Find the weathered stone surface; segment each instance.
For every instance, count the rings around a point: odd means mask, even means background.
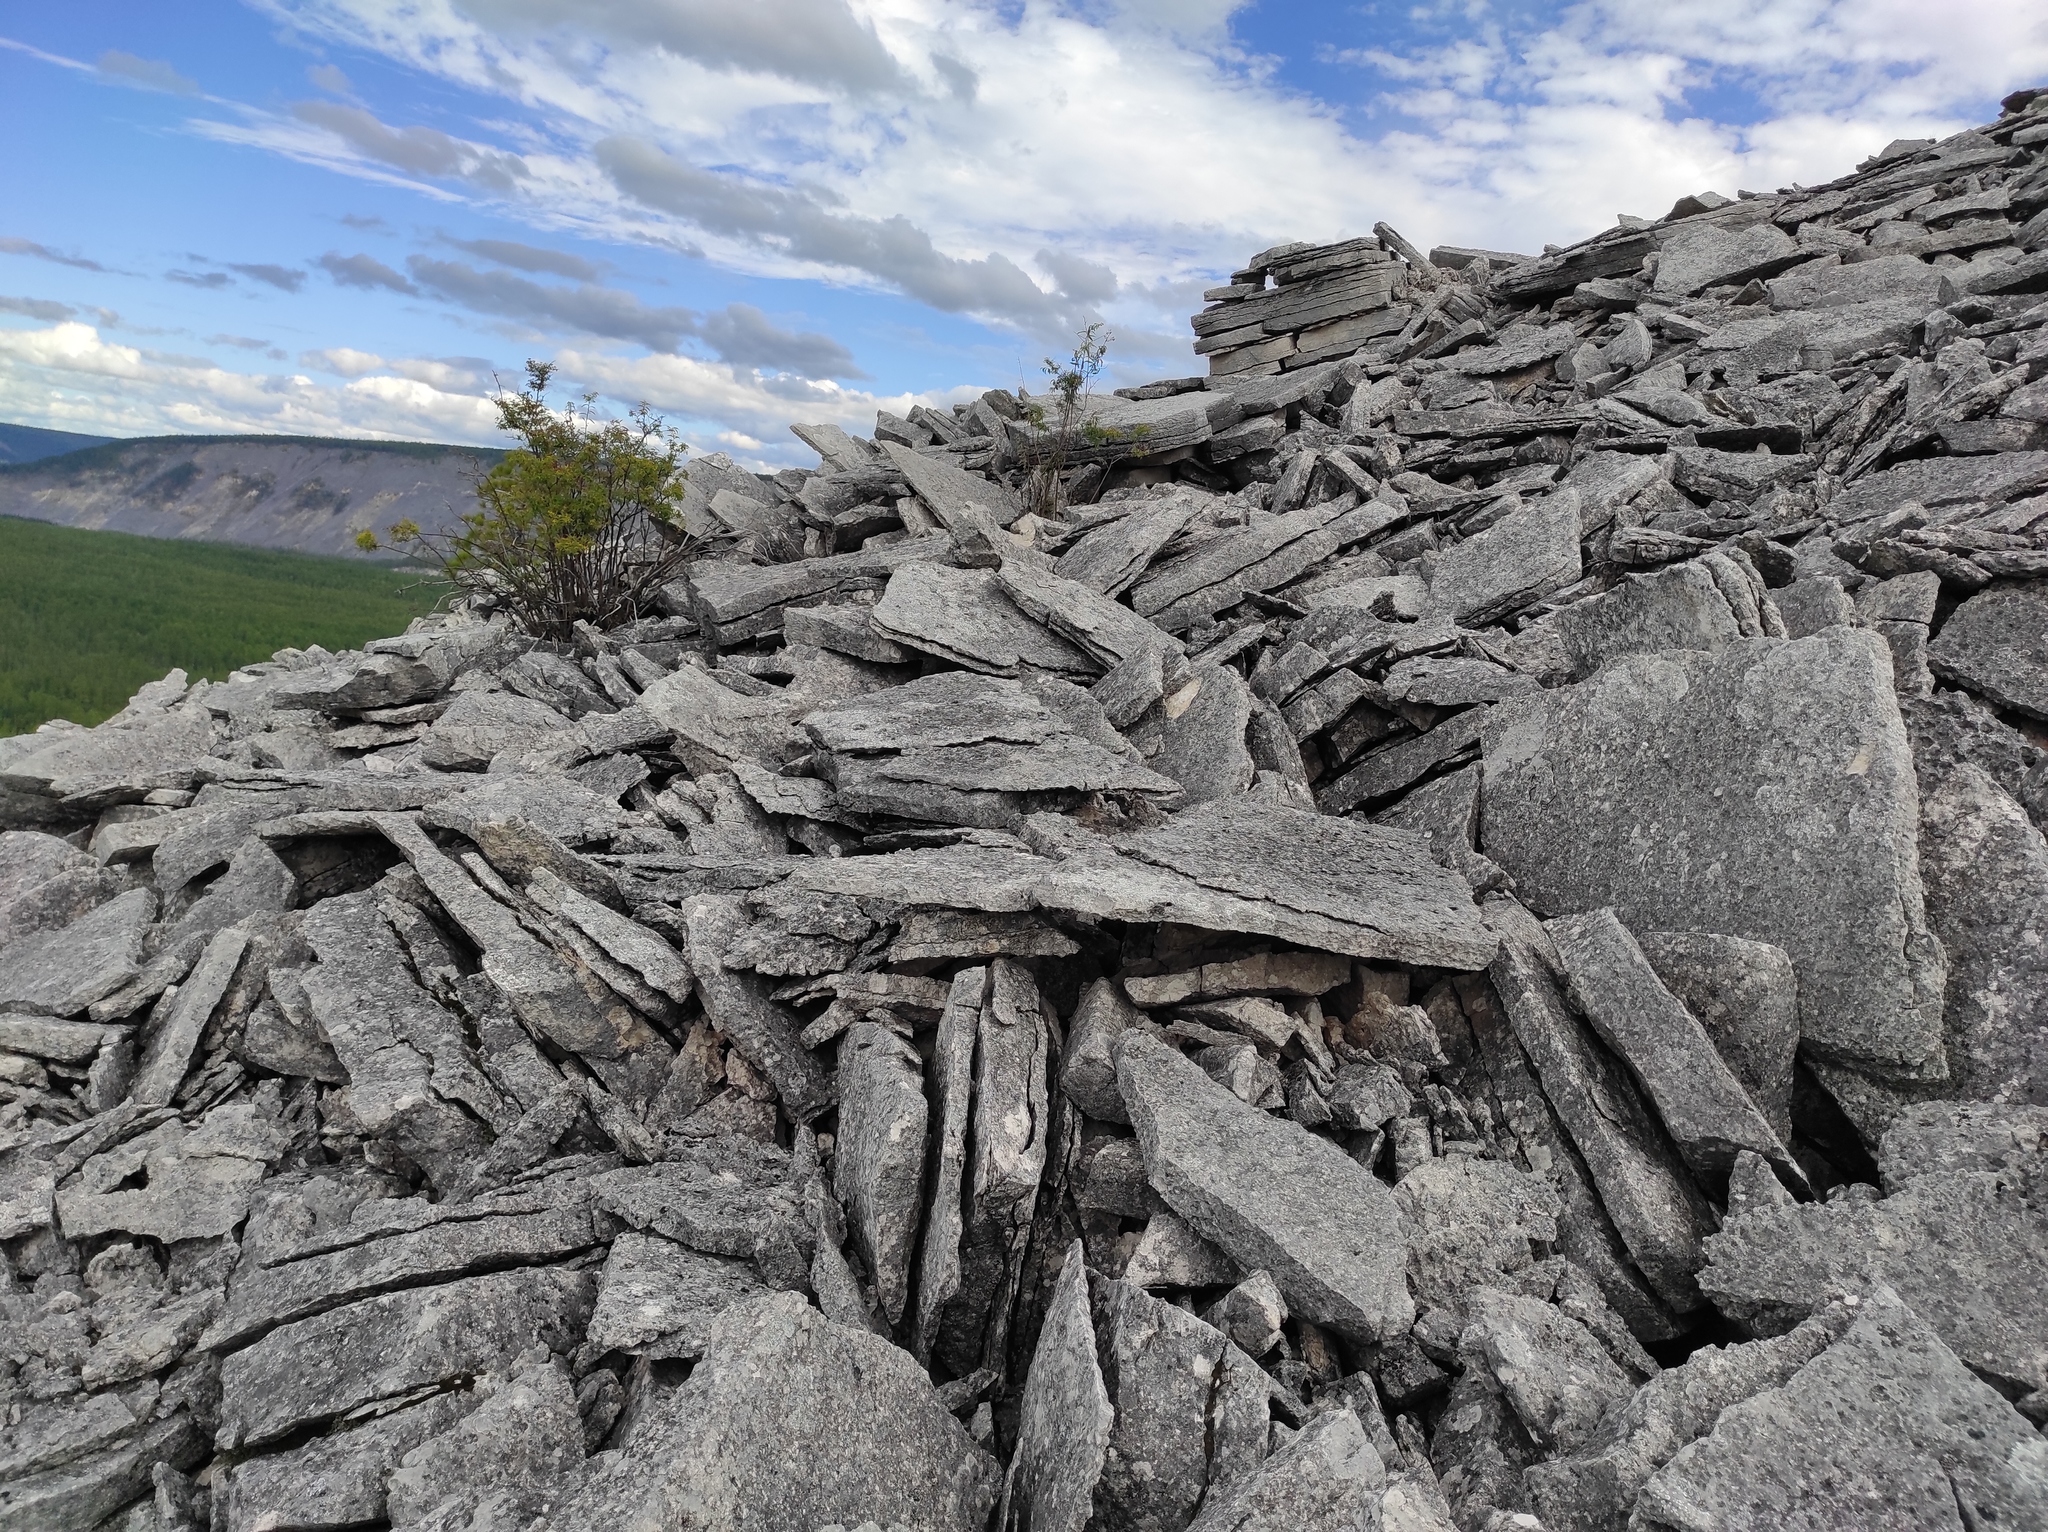
[[[1835,629],[1804,641],[1743,640],[1716,652],[1672,651],[1615,662],[1581,686],[1499,705],[1485,739],[1484,850],[1514,876],[1520,896],[1538,912],[1557,916],[1610,905],[1631,929],[1715,929],[1783,947],[1799,972],[1802,1039],[1824,1056],[1910,1077],[1943,1076],[1939,1017],[1945,972],[1938,944],[1926,926],[1917,850],[1917,797],[1883,641],[1869,632]]]
[[[1579,1152],[1606,1211],[1636,1267],[1663,1301],[1681,1314],[1701,1306],[1695,1275],[1703,1261],[1702,1239],[1713,1226],[1711,1211],[1684,1171],[1632,1082],[1602,1053],[1564,1005],[1545,952],[1547,937],[1518,908],[1505,902],[1491,907],[1505,938],[1489,975],[1515,1034],[1540,1080],[1549,1104]]]
[[[1014,1525],[1038,1532],[1084,1532],[1092,1516],[1094,1492],[1105,1462],[1114,1417],[1098,1360],[1082,1246],[1077,1240],[1070,1247],[1048,1303],[1019,1405],[1019,1423],[1006,1500]]]
[[[153,893],[138,887],[80,916],[69,925],[19,939],[0,951],[0,1009],[63,1017],[76,1015],[133,980],[140,973],[144,936],[158,908]]]
[[[1942,944],[1949,966],[1943,1025],[1950,1080],[1942,1092],[1959,1098],[2048,1105],[2048,953],[2042,950],[2042,933],[2048,930],[2048,844],[2022,808],[1981,769],[1963,763],[1947,773],[1922,797],[1920,846],[1929,924]]]
[[[980,1532],[997,1495],[1001,1470],[944,1409],[910,1356],[879,1337],[829,1322],[795,1294],[779,1292],[734,1305],[716,1324],[704,1359],[688,1382],[653,1405],[636,1432],[633,1450],[601,1464],[540,1524],[557,1532],[596,1526],[660,1525],[688,1529],[853,1526],[866,1520],[953,1532]]]
[[[1246,1106],[1172,1049],[1140,1032],[1125,1032],[1115,1045],[1119,1086],[1141,1144],[1151,1185],[1180,1216],[1247,1270],[1268,1269],[1296,1313],[1362,1341],[1393,1339],[1412,1322],[1414,1307],[1406,1287],[1406,1243],[1391,1192],[1330,1143]]]
[[[213,936],[189,976],[180,984],[173,1004],[153,1020],[130,1092],[131,1099],[145,1105],[166,1105],[172,1100],[187,1071],[202,1034],[234,976],[248,944],[246,933],[231,927]]]
[[[505,753],[521,754],[569,728],[569,720],[546,703],[514,693],[479,691],[461,691],[449,709],[427,728],[421,739],[421,760],[428,765],[447,770],[479,770],[489,766],[493,758]]]
[[[968,506],[979,506],[994,517],[999,526],[1008,527],[1023,513],[1023,505],[1002,485],[968,473],[896,443],[884,443],[884,449],[908,483],[942,524],[950,529]]]
[[[848,1212],[849,1226],[874,1279],[881,1308],[891,1325],[901,1319],[908,1296],[912,1262],[919,1232],[927,1109],[919,1060],[915,1050],[886,1027],[864,1022],[853,1025],[840,1042],[838,1068],[838,1127],[834,1165],[836,1189]]]
[[[1062,674],[1091,676],[1100,669],[1082,650],[1026,615],[1002,588],[996,571],[922,563],[907,565],[892,576],[882,598],[871,611],[871,623],[888,639],[977,671],[1016,677],[1026,666]]]
[[[1636,1503],[1637,1524],[1650,1529],[1721,1525],[2025,1526],[2048,1518],[2048,1444],[1993,1390],[1969,1374],[1952,1351],[1911,1310],[1875,1293],[1846,1334],[1787,1383],[1724,1409],[1710,1434],[1686,1447],[1644,1484]]]
[[[1410,1288],[1419,1305],[1463,1316],[1467,1293],[1481,1286],[1498,1285],[1535,1263],[1535,1245],[1547,1247],[1556,1239],[1562,1205],[1549,1183],[1500,1162],[1459,1156],[1429,1159],[1403,1176],[1393,1189],[1407,1244]]]
[[[960,969],[953,977],[934,1043],[932,1062],[932,1105],[938,1117],[933,1146],[931,1182],[919,1268],[911,1348],[921,1363],[930,1358],[947,1305],[958,1295],[962,1279],[963,1184],[977,1042],[989,980],[988,968],[976,966]]]
[[[1320,1415],[1245,1477],[1225,1485],[1206,1501],[1189,1532],[1351,1532],[1374,1525],[1386,1483],[1385,1467],[1353,1411],[1342,1409]]]
[[[1787,1382],[1838,1338],[1854,1311],[1836,1305],[1808,1320],[1787,1335],[1733,1345],[1704,1347],[1647,1382],[1618,1408],[1612,1409],[1573,1453],[1525,1468],[1524,1477],[1534,1508],[1553,1532],[1623,1532],[1641,1486],[1685,1447],[1709,1432],[1728,1407]]]
[[[1635,932],[1635,939],[1663,984],[1705,1028],[1717,1051],[1783,1142],[1791,1137],[1790,1114],[1794,1059],[1799,1036],[1797,979],[1790,958],[1781,948],[1713,932]]]
[[[1635,1385],[1588,1330],[1549,1304],[1494,1287],[1474,1288],[1468,1299],[1471,1320],[1465,1343],[1480,1353],[1525,1429],[1546,1452],[1569,1452],[1587,1440],[1609,1408],[1632,1394]]]
[[[1099,1524],[1128,1527],[1185,1526],[1210,1491],[1249,1473],[1266,1456],[1268,1379],[1225,1335],[1186,1312],[1121,1281],[1101,1284],[1094,1303],[1097,1344],[1114,1415],[1094,1507]]]
[[[218,1447],[225,1451],[260,1445],[375,1401],[399,1398],[416,1390],[501,1368],[535,1344],[559,1351],[572,1350],[591,1310],[592,1273],[551,1268],[489,1275],[363,1300],[279,1329],[222,1361]]]
[[[729,970],[714,958],[691,965],[699,1000],[705,1014],[775,1086],[787,1111],[797,1120],[808,1121],[832,1100],[832,1081],[800,1041],[801,1026],[791,1013],[768,997],[772,986],[755,975]],[[691,901],[683,910],[692,954],[723,954],[747,919],[737,897],[706,895]]]
[[[129,1439],[115,1443],[87,1457],[0,1483],[0,1515],[10,1529],[19,1528],[24,1532],[66,1532],[72,1528],[97,1526],[149,1490],[157,1464],[193,1469],[204,1459],[204,1438],[189,1412],[181,1409],[147,1425]]]
[[[1991,1171],[1965,1170],[1915,1176],[1882,1202],[1857,1199],[1756,1210],[1731,1222],[1708,1241],[1700,1285],[1720,1308],[1766,1333],[1787,1329],[1822,1303],[1829,1284],[1885,1283],[1974,1370],[2024,1389],[2048,1388],[2048,1295],[2032,1275],[2048,1257],[2048,1221],[2015,1182]]]
[[[0,832],[0,952],[17,941],[40,932],[65,927],[119,893],[121,879],[88,852],[80,851],[61,838],[32,831]]]
[[[406,1454],[459,1419],[476,1403],[474,1394],[466,1390],[437,1395],[335,1434],[319,1437],[296,1449],[251,1458],[232,1466],[223,1489],[229,1532],[263,1532],[267,1529],[309,1529],[372,1522],[386,1518],[388,1480]]]
[[[1879,1174],[1888,1193],[1917,1176],[1954,1171],[1993,1171],[2021,1178],[2037,1177],[2048,1165],[2048,1108],[1981,1103],[1936,1102],[1910,1106],[1886,1133],[1879,1147]]]
[[[1805,1181],[1798,1167],[1716,1049],[1701,1023],[1664,987],[1633,937],[1609,909],[1549,921],[1546,928],[1555,944],[1572,1001],[1615,1055],[1627,1066],[1655,1108],[1673,1144],[1701,1184],[1717,1190],[1724,1186],[1737,1154],[1745,1149],[1769,1159],[1797,1186]]]
[[[524,1362],[479,1384],[480,1403],[458,1420],[408,1451],[388,1482],[388,1513],[393,1529],[512,1527],[526,1523],[569,1488],[584,1459],[583,1428],[576,1394],[563,1363],[552,1360]]]
[[[1214,1287],[1238,1281],[1239,1270],[1223,1253],[1201,1238],[1189,1225],[1171,1212],[1153,1212],[1123,1274],[1123,1280],[1140,1287]]]
[[[2048,718],[2048,687],[2042,680],[2048,669],[2048,592],[2038,582],[1991,588],[1974,595],[1955,610],[1929,645],[1928,660],[1937,676],[1952,684],[1963,686],[2001,707]]]
[[[285,1146],[277,1129],[244,1104],[215,1107],[193,1127],[174,1119],[84,1160],[77,1176],[58,1189],[56,1216],[67,1238],[81,1239],[115,1230],[171,1241],[217,1237],[230,1231],[247,1212],[252,1191]],[[145,1184],[133,1187],[124,1184],[139,1176]]]
[[[1252,709],[1252,697],[1237,673],[1223,666],[1196,665],[1183,683],[1162,701],[1165,718],[1160,751],[1151,761],[1154,769],[1181,785],[1185,804],[1192,805],[1242,793],[1253,784],[1254,765],[1245,740]]]
[[[1494,526],[1440,554],[1431,581],[1428,612],[1469,627],[1481,627],[1576,581],[1581,574],[1579,497],[1575,491],[1560,491],[1514,512]]]

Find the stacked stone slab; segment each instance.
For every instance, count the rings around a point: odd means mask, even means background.
[[[806,425],[820,468],[763,475],[700,459],[685,514],[711,547],[635,622],[542,643],[477,601],[348,654],[288,650],[212,684],[172,673],[94,729],[54,721],[0,750],[0,1528],[724,1527],[1560,1529],[2048,1525],[2048,964],[2048,757],[2048,92],[2022,92],[1983,130],[1890,148],[1831,186],[1681,204],[1534,259],[1375,240],[1267,252],[1208,310],[1220,377],[1165,380],[1092,402],[1050,506],[1043,403],[1005,394],[879,420],[874,441]]]

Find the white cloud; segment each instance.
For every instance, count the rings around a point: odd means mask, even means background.
[[[1232,0],[1122,0],[1086,9],[1032,0],[754,0],[263,0],[279,18],[330,41],[370,49],[524,108],[533,124],[497,150],[439,133],[322,115],[353,143],[362,167],[454,180],[492,154],[516,155],[521,173],[493,193],[534,223],[702,249],[736,270],[892,287],[939,309],[975,314],[1046,340],[1101,312],[1133,336],[1181,328],[1189,288],[1275,239],[1353,236],[1387,217],[1417,240],[1528,248],[1593,232],[1620,211],[1656,213],[1689,191],[1829,178],[1897,134],[1954,130],[1986,93],[2048,72],[2048,13],[2007,0],[1662,0],[1586,0],[1516,32],[1459,10],[1454,42],[1404,58],[1360,54],[1360,84],[1381,130],[1357,133],[1330,106],[1286,89],[1228,38]],[[1688,91],[1730,84],[1762,104],[1764,120],[1744,129],[1686,113]]]
[[[0,329],[0,420],[117,435],[244,432],[503,444],[490,396],[497,385],[488,362],[475,358],[393,360],[345,347],[302,353],[303,374],[242,372],[210,363],[109,342],[91,325],[73,321],[38,329]],[[627,356],[603,350],[571,348],[557,356],[562,398],[590,388],[620,409],[645,400],[678,423],[699,450],[729,450],[758,467],[813,462],[813,454],[788,434],[790,421],[830,422],[851,430],[871,431],[878,408],[901,414],[917,402],[944,406],[975,393],[970,387],[943,393],[880,395],[831,383],[748,372],[728,365],[681,356]],[[311,372],[348,380],[325,382]]]

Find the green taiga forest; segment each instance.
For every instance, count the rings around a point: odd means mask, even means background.
[[[181,666],[193,677],[218,679],[283,647],[318,644],[336,650],[404,631],[408,621],[430,609],[440,591],[422,584],[420,570],[386,563],[212,544],[176,542],[0,517],[0,736],[25,732],[54,717],[90,726],[120,709],[138,686]]]

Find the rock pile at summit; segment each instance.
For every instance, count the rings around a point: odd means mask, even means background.
[[[692,464],[687,520],[718,545],[664,593],[665,614],[547,644],[474,607],[349,654],[288,651],[212,685],[173,673],[97,729],[55,722],[0,748],[0,1529],[884,1529],[1684,1532],[1774,1526],[2017,1529],[2048,1524],[2048,329],[2048,91],[2022,92],[1983,130],[1893,146],[1830,186],[1697,198],[1540,257],[1412,247],[1398,234],[1257,256],[1194,322],[1213,372],[1094,398],[1065,455],[1063,511],[1030,492],[1044,416],[1010,393],[878,422],[873,441],[804,425],[823,467],[759,477],[716,457]]]

